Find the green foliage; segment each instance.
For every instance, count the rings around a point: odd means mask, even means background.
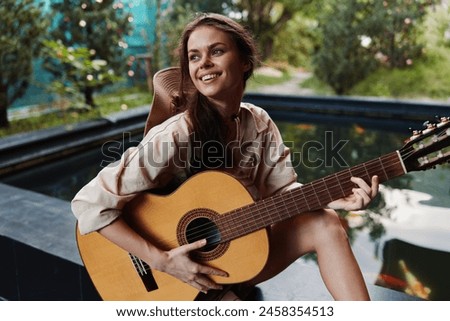
[[[376,53],[379,59],[382,63],[390,68],[402,68],[407,66],[422,55],[423,44],[419,41],[421,30],[420,26],[427,12],[426,8],[437,1],[429,0],[411,0],[407,1],[401,0],[380,1],[374,0],[367,3],[371,10],[365,20],[363,29],[367,32],[366,36],[370,37],[371,41],[370,45],[372,52]]]
[[[425,16],[427,7],[435,1],[429,0],[414,0],[404,1],[396,0],[388,1],[366,0],[351,0],[337,1],[332,2],[321,18],[320,30],[322,37],[321,44],[314,57],[314,65],[316,76],[331,86],[336,94],[348,94],[352,87],[364,79],[380,64],[392,68],[401,68],[409,66],[422,55],[423,45],[419,43],[420,35],[420,26]]]
[[[0,127],[8,127],[7,109],[14,101],[23,95],[31,79],[33,69],[32,65],[33,57],[37,56],[40,46],[40,39],[46,31],[49,23],[48,18],[44,16],[42,8],[44,4],[31,0],[3,0],[0,9],[0,15],[1,19],[0,28]]]
[[[71,126],[71,124],[82,121],[95,119],[109,114],[150,104],[152,97],[148,90],[147,86],[126,88],[109,93],[101,93],[96,96],[97,108],[82,111],[78,109],[64,109],[42,114],[38,116],[33,116],[21,119],[13,119],[10,126],[4,129],[0,129],[0,138],[15,134],[58,126]],[[45,109],[46,106],[40,106]]]
[[[398,98],[421,99],[426,99],[447,100],[450,95],[450,78],[447,73],[450,69],[450,49],[437,51],[433,53],[429,53],[428,57],[417,60],[413,65],[405,69],[396,69],[380,68],[352,89],[348,94],[362,96],[378,96]]]
[[[357,0],[348,0],[342,1],[336,0],[331,3],[329,7],[320,18],[321,22],[319,26],[322,38],[320,47],[313,57],[314,71],[317,77],[331,86],[337,95],[345,94],[356,84],[366,77],[369,73],[375,69],[376,65],[375,61],[369,50],[361,45],[361,34],[364,34],[361,26],[367,16],[367,6],[361,3]]]
[[[91,0],[54,0],[51,6],[55,13],[55,18],[53,28],[50,34],[50,39],[61,41],[65,46],[74,48],[81,47],[88,48],[92,53],[92,59],[98,59],[106,61],[116,75],[121,75],[125,72],[126,68],[125,50],[128,46],[123,38],[131,31],[130,16],[125,10],[123,3],[112,0],[105,0],[101,1]],[[81,89],[87,105],[95,106],[93,95],[95,91],[100,89],[109,82],[103,81],[101,83],[91,84]],[[53,65],[51,59],[46,62],[46,69],[54,75],[57,79],[63,77],[64,73],[70,73],[70,71],[59,68],[59,65]],[[72,68],[69,64],[64,64],[64,68]]]
[[[283,31],[289,21],[291,21],[297,11],[302,11],[306,12],[311,5],[316,5],[323,1],[299,0],[281,0],[277,1],[267,0],[256,1],[248,0],[234,0],[236,11],[241,13],[236,15],[253,33],[258,42],[260,53],[261,51],[261,59],[265,60],[271,57],[274,49],[274,41],[278,34]]]
[[[67,99],[70,102],[68,106],[64,104],[59,106],[62,108],[83,108],[88,109],[92,107],[86,104],[81,94],[85,88],[90,87],[98,88],[108,84],[120,81],[122,78],[116,75],[112,69],[108,66],[108,62],[102,59],[91,59],[95,54],[94,50],[90,50],[84,47],[67,47],[60,41],[47,41],[44,42],[46,56],[52,59],[51,63],[58,68],[62,72],[60,78],[51,82],[48,88],[48,91],[59,96],[57,103],[63,102]]]
[[[313,53],[318,41],[317,26],[317,21],[313,18],[307,17],[303,12],[297,11],[293,16],[286,24],[286,25],[277,35],[274,39],[274,45],[271,59],[278,61],[284,61],[289,63],[290,65],[298,67],[310,67],[311,63],[310,58]]]
[[[185,26],[194,16],[195,10],[190,3],[186,3],[183,1],[175,1],[172,7],[167,9],[162,20],[160,27],[161,33],[160,37],[164,37],[164,42],[160,44],[161,48],[160,53],[161,56],[159,65],[156,65],[157,69],[161,69],[165,67],[177,65],[178,63],[178,54],[177,49],[179,44],[179,40]]]
[[[246,88],[247,91],[255,90],[256,89],[263,86],[276,85],[281,84],[291,79],[290,73],[286,71],[284,71],[281,77],[278,77],[268,76],[256,73],[247,81]]]
[[[425,44],[425,50],[429,52],[430,51],[438,51],[442,49],[450,49],[450,6],[441,4],[428,8],[420,34],[420,41]]]

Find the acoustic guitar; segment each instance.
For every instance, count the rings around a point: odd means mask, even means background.
[[[401,149],[377,158],[306,184],[296,189],[255,202],[241,183],[229,175],[218,171],[205,171],[190,178],[172,194],[163,196],[143,192],[127,205],[123,216],[133,229],[162,249],[168,250],[201,239],[207,238],[207,246],[192,254],[196,259],[228,272],[230,277],[212,277],[216,282],[224,284],[244,282],[256,276],[265,265],[269,251],[266,227],[304,212],[320,209],[330,202],[350,194],[354,185],[349,179],[354,175],[370,182],[372,175],[378,175],[381,183],[412,171],[425,170],[450,161],[450,122],[448,117],[443,117],[438,123],[429,125],[427,129],[415,133]],[[85,235],[80,235],[77,228],[77,241],[81,257],[92,280],[103,300],[193,300],[199,294],[196,289],[165,273],[150,269],[148,265],[137,257],[133,256],[95,232]]]

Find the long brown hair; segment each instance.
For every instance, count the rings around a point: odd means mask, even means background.
[[[202,94],[195,90],[193,94],[185,89],[194,87],[190,78],[189,70],[188,51],[187,44],[192,32],[201,26],[210,26],[225,32],[229,35],[236,45],[243,61],[249,66],[249,70],[243,74],[244,82],[244,88],[247,81],[253,73],[253,71],[258,62],[256,46],[253,38],[250,32],[240,24],[230,18],[219,14],[209,13],[198,14],[195,19],[186,26],[182,34],[178,50],[181,70],[180,95],[178,103],[185,106],[192,122],[195,144],[202,146],[206,143],[216,142],[220,144],[225,151],[226,128],[218,111],[209,105],[207,99]],[[203,167],[209,165],[202,162]],[[201,157],[203,162],[207,157]]]

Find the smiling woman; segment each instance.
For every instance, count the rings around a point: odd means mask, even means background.
[[[257,61],[254,42],[248,31],[230,18],[215,14],[203,14],[186,26],[179,49],[181,73],[180,90],[171,103],[182,112],[151,128],[139,145],[126,151],[120,161],[105,168],[89,183],[79,191],[72,202],[72,209],[78,220],[79,231],[84,235],[96,231],[117,247],[131,254],[137,265],[148,268],[158,277],[139,299],[238,299],[239,293],[229,290],[228,284],[245,282],[244,288],[257,284],[275,276],[300,257],[309,252],[316,252],[324,282],[334,298],[340,300],[368,300],[369,296],[361,273],[337,213],[326,206],[336,209],[355,210],[365,208],[378,193],[378,177],[366,175],[365,180],[350,176],[344,180],[353,187],[336,198],[325,196],[318,207],[314,207],[305,212],[299,209],[296,202],[275,205],[272,198],[301,187],[291,161],[290,150],[285,146],[278,128],[265,110],[252,104],[241,102],[246,81],[252,74]],[[259,230],[237,237],[235,233],[224,230],[220,222],[234,206],[267,199],[274,213],[289,210],[292,216],[280,222],[272,221],[260,226]],[[163,204],[157,198],[145,202],[146,191],[184,183],[174,197]],[[212,239],[221,241],[219,250],[212,254],[209,233],[191,238],[186,235],[206,221],[214,231],[221,231]],[[250,207],[234,226],[261,224],[261,214],[256,207]],[[161,204],[161,220],[151,214],[145,222],[133,215],[148,207],[157,212],[157,203]],[[253,255],[259,254],[259,268],[252,270],[253,261],[241,264],[234,263],[249,256],[249,247],[256,247]],[[244,255],[230,258],[227,254],[240,247]],[[170,217],[179,223],[164,229],[158,223],[171,222]],[[244,242],[243,238],[254,240],[257,235],[261,242]],[[151,233],[155,230],[168,232],[164,236]],[[213,169],[224,173],[199,173]],[[158,159],[159,167],[148,159]],[[103,242],[95,233],[92,239]],[[304,196],[314,201],[316,196]],[[96,254],[104,255],[105,251],[99,250]],[[111,291],[118,295],[124,291]],[[218,157],[225,161],[217,163]],[[88,256],[95,256],[96,250]],[[242,276],[235,276],[241,270]]]

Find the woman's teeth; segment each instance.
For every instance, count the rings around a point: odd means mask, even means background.
[[[218,77],[218,74],[209,74],[207,75],[206,75],[201,78],[203,80],[201,81],[205,81],[213,79]]]

